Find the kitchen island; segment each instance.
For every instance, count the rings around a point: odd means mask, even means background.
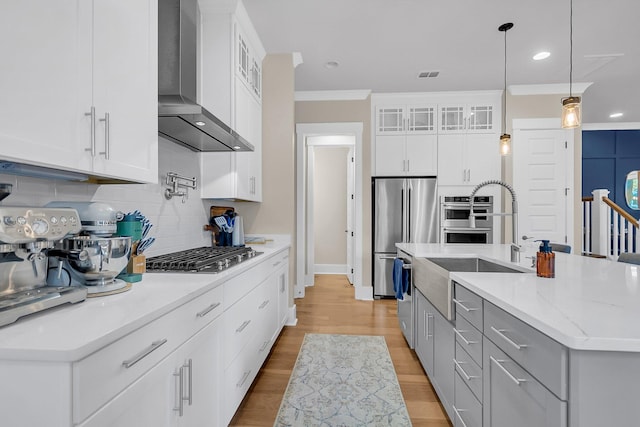
[[[522,425],[568,426],[633,425],[636,421],[635,403],[640,394],[640,315],[639,266],[561,253],[556,254],[555,279],[537,278],[530,259],[523,257],[518,265],[509,262],[509,245],[473,245],[397,244],[398,249],[414,257],[414,261],[424,258],[478,257],[527,272],[523,273],[449,272],[455,291],[455,318],[450,322],[432,307],[416,285],[415,317],[418,343],[420,330],[437,355],[441,332],[432,328],[445,323],[451,328],[449,339],[440,340],[454,360],[439,371],[446,379],[434,385],[456,425],[478,425],[491,426]],[[433,369],[426,351],[416,343],[416,349],[427,372]]]
[[[23,318],[0,329],[0,371],[3,381],[0,391],[0,409],[3,414],[3,424],[14,426],[110,426],[227,425],[290,314],[288,280],[289,237],[284,237],[266,245],[256,245],[255,249],[262,254],[217,274],[148,273],[128,291],[119,294],[93,298],[74,305],[64,305]]]

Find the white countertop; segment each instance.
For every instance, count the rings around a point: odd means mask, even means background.
[[[450,277],[470,290],[566,346],[573,349],[586,350],[640,352],[640,266],[556,252],[555,275],[553,279],[537,277],[533,268],[530,273],[451,273]],[[479,257],[510,265],[509,245],[452,245],[430,244],[397,244],[398,248],[416,257]],[[523,258],[519,267],[529,269],[532,260]]]
[[[12,324],[0,328],[0,360],[18,360],[77,361],[183,304],[222,284],[227,280],[249,269],[290,246],[290,239],[282,238],[266,244],[253,245],[252,248],[263,254],[222,272],[214,274],[202,273],[145,273],[141,282],[133,283],[131,290],[118,294],[87,299],[83,302],[71,305],[67,304],[24,317]]]

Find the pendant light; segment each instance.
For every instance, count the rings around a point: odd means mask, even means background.
[[[562,128],[575,128],[581,126],[581,112],[580,97],[576,96],[574,97],[572,93],[572,82],[573,60],[573,0],[570,0],[570,77],[569,97],[562,99],[562,115],[561,122]]]
[[[504,33],[504,85],[503,98],[502,121],[502,134],[500,137],[500,153],[504,156],[510,153],[511,135],[506,133],[506,121],[507,99],[507,31],[513,27],[514,23],[505,23],[499,26],[498,30]]]

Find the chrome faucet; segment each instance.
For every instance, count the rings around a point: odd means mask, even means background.
[[[512,210],[511,214],[505,213],[483,213],[478,215],[485,216],[499,216],[512,215],[512,233],[511,256],[511,262],[518,263],[520,262],[520,253],[522,249],[520,245],[518,245],[518,223],[517,214],[518,210],[517,205],[517,198],[514,189],[508,184],[499,180],[488,180],[490,181],[485,181],[477,185],[472,191],[470,197],[470,203],[469,226],[475,229],[475,218],[476,214],[473,211],[474,197],[478,190],[483,187],[489,185],[499,185],[504,187],[511,193],[512,199]]]

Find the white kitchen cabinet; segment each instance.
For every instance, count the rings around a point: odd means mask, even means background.
[[[376,107],[375,163],[374,168],[374,176],[420,176],[437,175],[436,105],[410,105],[408,106],[382,106]]]
[[[416,308],[416,341],[415,350],[421,363],[427,374],[431,377],[433,376],[434,342],[433,335],[433,326],[435,309],[428,301],[420,291],[415,290]]]
[[[287,321],[289,313],[289,282],[288,278],[289,268],[289,258],[288,254],[284,254],[281,260],[273,266],[278,269],[276,273],[278,296],[278,323],[279,325],[278,330],[280,331]]]
[[[463,185],[474,186],[484,181],[501,178],[501,170],[499,148],[499,136],[495,134],[446,134],[438,136],[438,185]]]
[[[3,67],[0,73],[0,87],[4,96],[0,106],[0,141],[3,146],[2,159],[55,168],[76,171],[100,177],[137,182],[157,182],[157,3],[150,0],[136,0],[117,7],[107,0],[81,1],[68,0],[54,3],[46,1],[4,3],[0,9],[0,36],[13,42],[1,45],[0,54],[11,67]]]
[[[499,116],[496,116],[496,105],[490,101],[488,102],[442,104],[438,105],[439,119],[438,134],[456,133],[493,133],[499,130]]]
[[[201,198],[232,199],[260,202],[262,198],[262,110],[261,102],[262,90],[262,61],[266,53],[244,8],[241,3],[237,3],[232,10],[202,8],[202,73],[203,77],[200,89],[201,104],[224,121],[241,136],[254,146],[254,152],[222,153],[201,153],[202,175]]]

